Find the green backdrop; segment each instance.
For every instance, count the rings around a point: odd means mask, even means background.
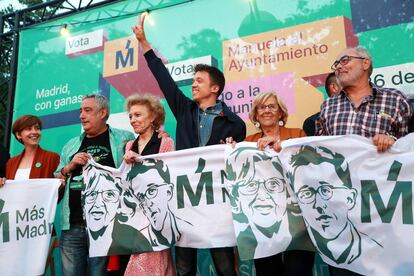
[[[178,62],[207,55],[213,56],[219,68],[223,69],[223,41],[232,40],[284,29],[343,16],[352,22],[352,32],[357,38],[360,44],[366,47],[373,56],[375,70],[372,78],[379,85],[392,86],[400,89],[407,94],[414,93],[414,52],[412,48],[414,44],[414,5],[412,1],[336,0],[294,0],[290,1],[274,0],[200,0],[190,1],[170,0],[146,1],[128,0],[98,8],[25,29],[21,31],[18,56],[18,73],[13,116],[14,120],[24,114],[34,114],[41,117],[45,124],[41,145],[46,149],[59,152],[68,139],[80,133],[81,129],[78,117],[80,95],[100,92],[110,97],[111,114],[119,114],[123,112],[125,95],[103,77],[104,69],[105,51],[102,49],[75,57],[68,57],[65,53],[67,38],[60,34],[61,25],[66,24],[71,36],[80,36],[98,30],[104,30],[108,42],[132,36],[131,26],[137,22],[137,15],[145,10],[150,10],[150,17],[146,23],[147,38],[168,63]],[[215,273],[206,251],[201,251],[199,269],[200,275],[214,275]],[[171,136],[175,138],[175,121],[164,99],[160,99],[167,110],[165,129]],[[129,89],[133,90],[147,79],[138,74],[128,78]],[[308,82],[321,97],[314,105],[319,105],[325,96],[322,82]],[[241,262],[239,267],[241,275],[255,275],[250,262]],[[23,149],[16,140],[12,138],[10,150],[12,155],[17,154]],[[191,84],[185,81],[178,84],[187,95],[191,96]],[[315,269],[318,275],[326,274],[326,267],[319,262]],[[302,99],[295,94],[296,107]],[[316,63],[306,65],[310,68],[318,67]],[[308,115],[312,114],[314,109],[309,106]],[[139,63],[140,68],[144,68],[145,64]],[[325,74],[330,71],[326,67]],[[128,125],[127,119],[123,124]]]

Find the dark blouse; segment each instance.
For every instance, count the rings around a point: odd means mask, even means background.
[[[161,139],[159,138],[158,137],[158,132],[154,131],[152,136],[140,154],[144,156],[145,155],[155,154],[159,153],[161,143]],[[135,140],[132,146],[132,148],[131,150],[137,153],[139,153],[138,147],[139,135]]]

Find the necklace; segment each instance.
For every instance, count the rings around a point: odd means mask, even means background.
[[[151,139],[142,140],[142,142],[140,138],[138,141],[138,152],[141,153],[149,141]]]

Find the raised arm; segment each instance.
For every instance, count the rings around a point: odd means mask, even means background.
[[[144,52],[145,53],[151,50],[151,46],[147,39],[146,38],[144,28],[144,23],[146,15],[146,13],[145,13],[140,16],[138,16],[138,22],[136,25],[132,26],[132,30],[134,33],[136,38],[142,47]]]
[[[169,105],[171,110],[176,118],[182,114],[183,112],[184,105],[189,103],[191,100],[185,96],[181,90],[178,87],[165,66],[159,57],[157,57],[151,47],[151,46],[146,37],[144,27],[145,17],[145,13],[140,17],[138,17],[138,24],[132,27],[132,31],[133,31],[137,39],[143,50],[145,59],[146,59],[148,66],[156,80]]]

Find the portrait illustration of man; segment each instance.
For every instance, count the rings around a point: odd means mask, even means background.
[[[289,231],[289,224],[287,216],[287,203],[288,199],[285,181],[283,175],[283,171],[278,158],[269,156],[266,152],[260,151],[255,147],[240,147],[233,151],[226,160],[226,173],[228,181],[228,185],[233,214],[233,219],[238,223],[241,228],[237,236],[240,254],[243,259],[250,259],[264,257],[277,253],[270,251],[277,247],[280,252],[285,250],[291,242],[292,237]]]
[[[122,223],[127,221],[126,217],[121,211],[121,205],[124,197],[120,178],[114,177],[112,173],[102,168],[97,167],[91,163],[87,164],[84,171],[85,188],[82,193],[82,197],[88,232],[90,245],[90,254],[99,256],[106,255],[127,254],[134,253],[138,251],[152,251],[152,248],[148,240],[136,229],[129,225]]]
[[[351,264],[363,254],[364,248],[371,247],[382,248],[382,246],[365,234],[359,231],[349,217],[349,212],[355,207],[358,194],[357,190],[352,185],[350,170],[347,162],[342,154],[336,153],[324,147],[313,147],[305,145],[301,147],[299,151],[293,155],[290,162],[293,169],[291,183],[302,211],[303,216],[311,238],[322,255],[339,265],[344,264]]]
[[[139,205],[149,222],[147,226],[139,231],[150,241],[152,246],[163,246],[170,247],[180,240],[182,234],[178,225],[178,221],[185,223],[190,223],[180,219],[174,215],[170,208],[169,204],[173,197],[174,191],[174,185],[171,181],[168,167],[162,160],[152,159],[147,159],[140,162],[134,163],[127,175],[127,180],[130,186],[129,190],[130,194],[138,200]]]

